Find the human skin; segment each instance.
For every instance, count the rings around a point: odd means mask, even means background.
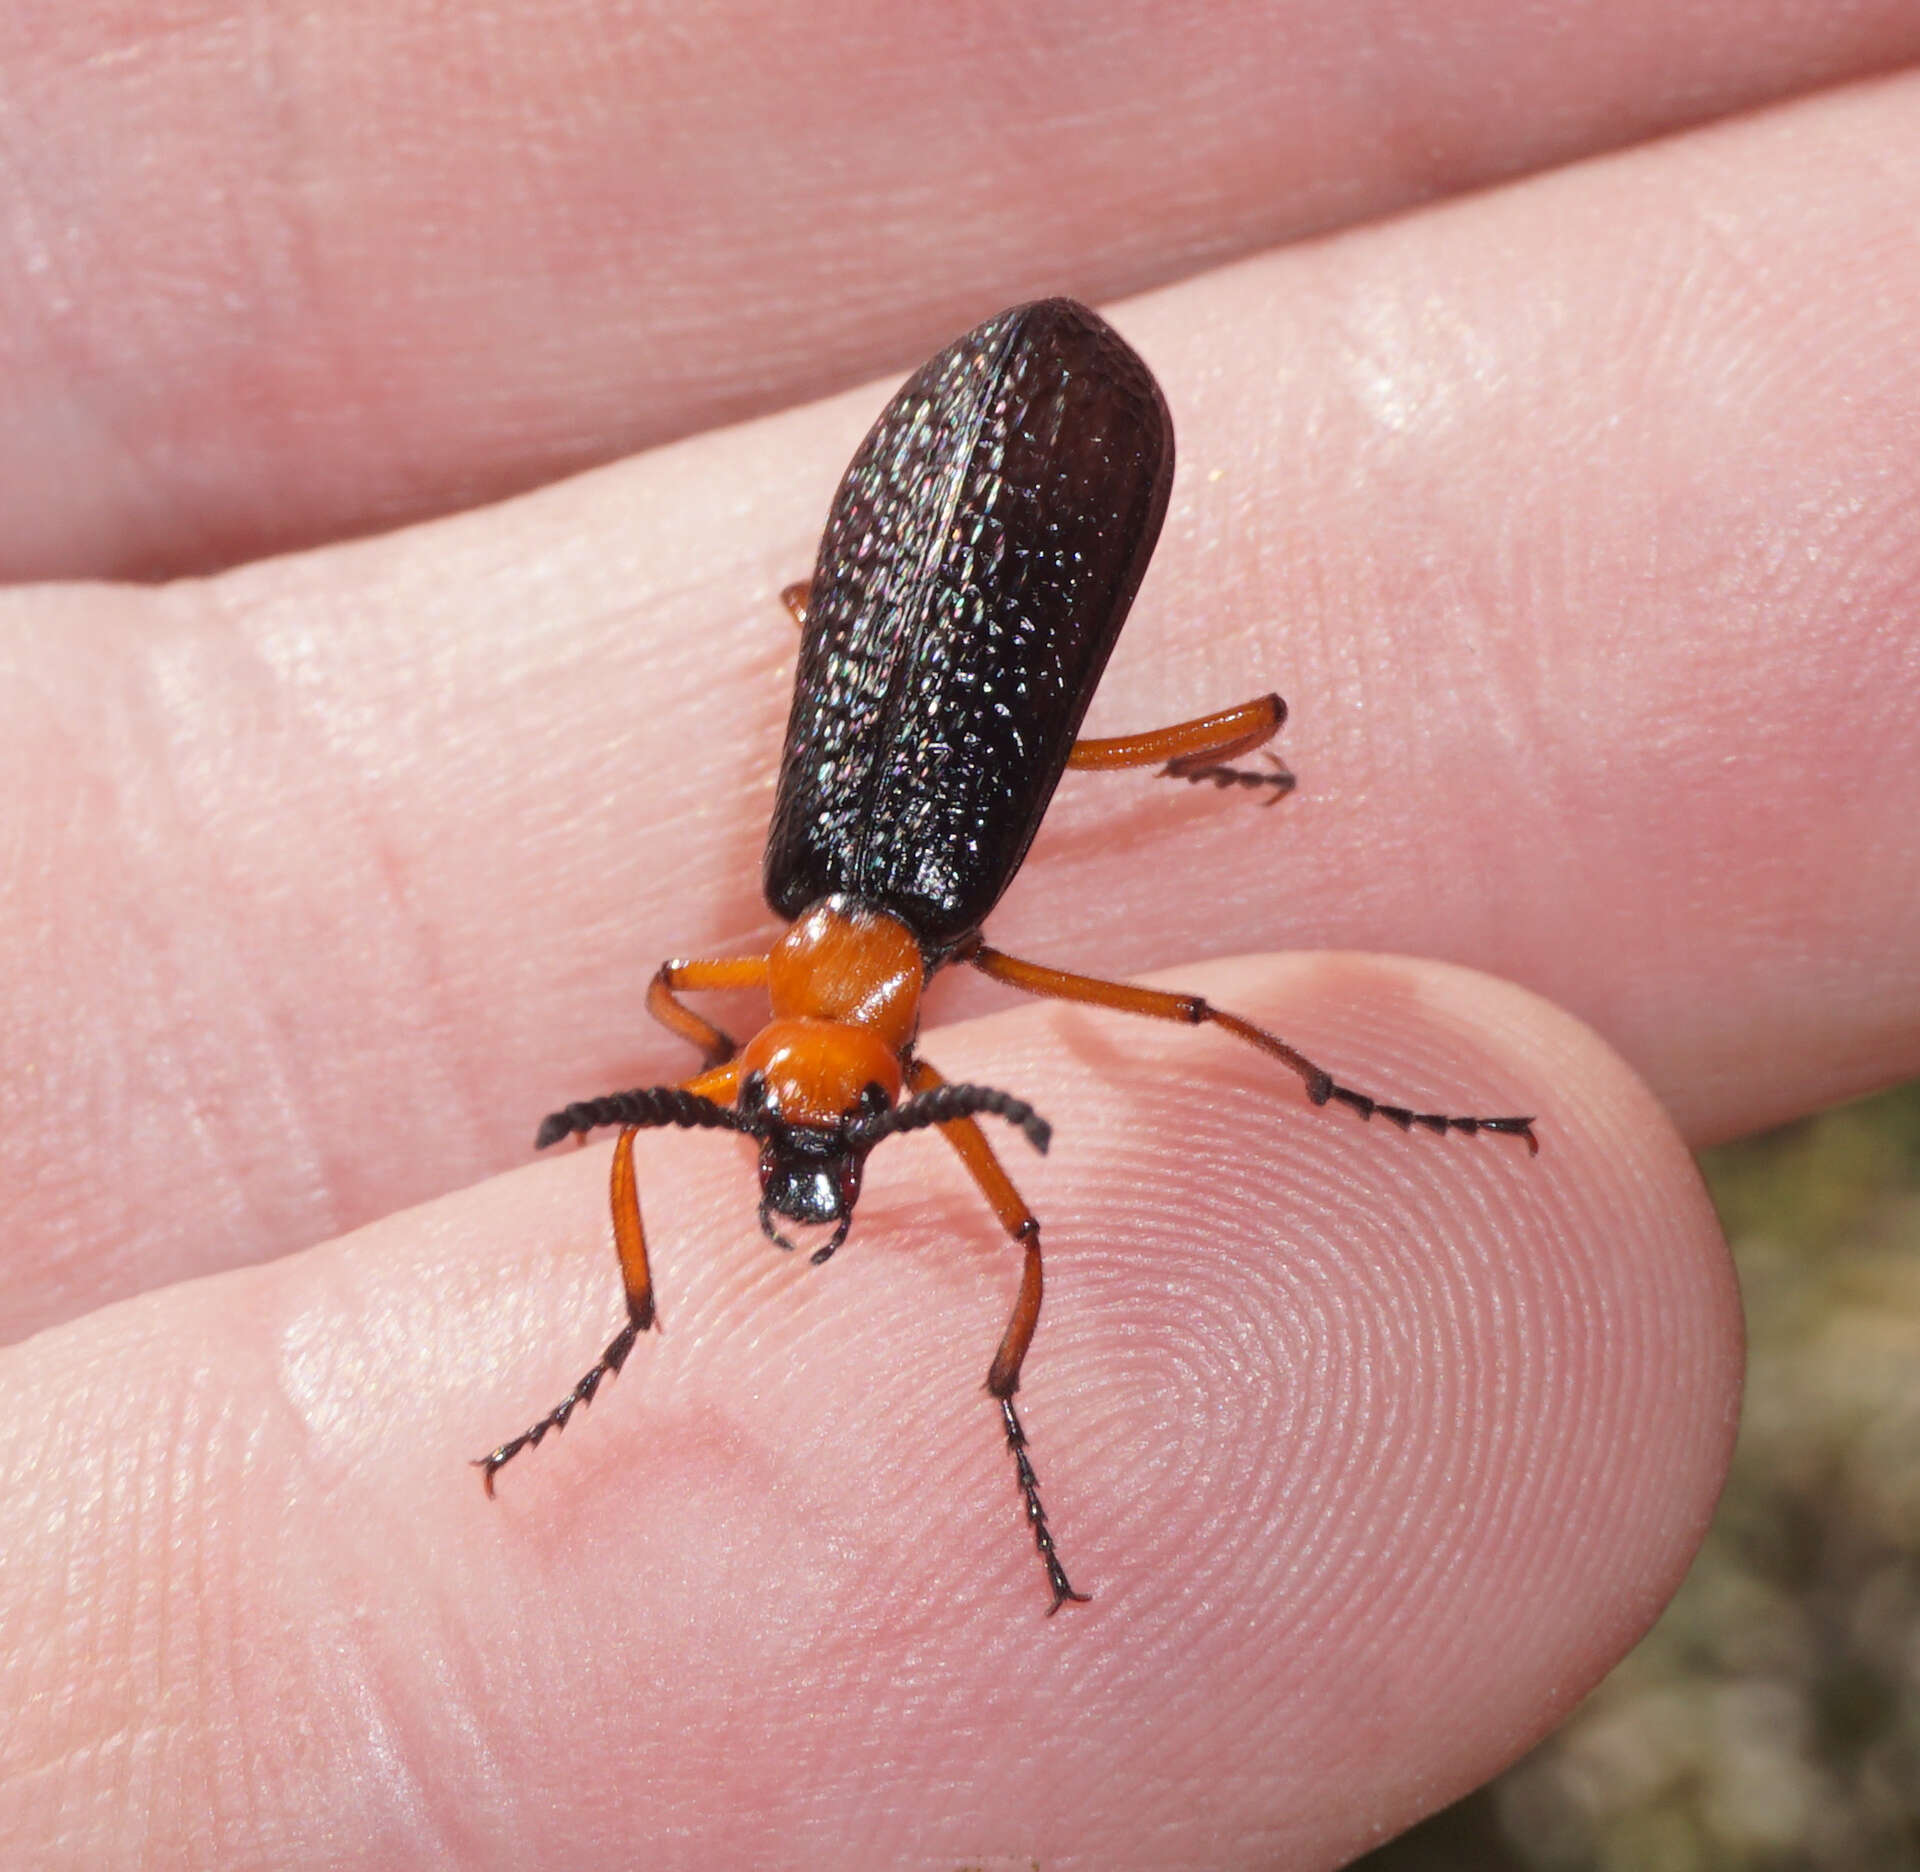
[[[1723,1248],[1686,1151],[1916,1069],[1914,655],[1920,91],[1902,77],[1836,91],[1205,274],[1109,309],[1164,382],[1183,461],[1159,555],[1088,727],[1114,734],[1281,688],[1300,794],[1276,809],[1134,775],[1072,775],[991,934],[1015,955],[1190,986],[1278,1028],[1355,1085],[1443,1108],[1538,1112],[1543,1149],[1362,1128],[1228,1040],[942,984],[924,1049],[949,1077],[1009,1086],[1054,1121],[1051,1157],[1004,1154],[1047,1227],[1049,1296],[1021,1400],[1079,1606],[1051,1619],[982,1376],[1013,1291],[1013,1258],[935,1138],[877,1152],[850,1242],[823,1271],[767,1249],[737,1140],[648,1134],[638,1155],[664,1323],[583,1419],[505,1472],[490,1506],[466,1463],[554,1402],[618,1323],[601,1145],[525,1166],[531,1126],[555,1103],[688,1069],[639,1004],[656,960],[764,945],[756,869],[794,646],[775,591],[806,569],[836,474],[885,394],[876,384],[455,517],[167,588],[20,586],[0,614],[8,1348],[0,1377],[0,1838],[35,1865],[1332,1866],[1490,1774],[1550,1727],[1658,1612],[1706,1525],[1738,1412],[1739,1319]],[[479,165],[445,213],[508,280],[427,315],[407,293],[418,191],[366,192],[356,297],[301,300],[297,355],[356,357],[367,302],[396,310],[387,395],[313,428],[238,297],[226,351],[196,328],[212,410],[159,367],[145,403],[101,365],[151,338],[153,296],[100,312],[62,390],[12,365],[26,412],[116,409],[112,447],[27,419],[0,438],[52,567],[76,575],[240,550],[523,482],[591,403],[611,436],[671,433],[895,354],[904,325],[933,342],[1022,293],[1179,272],[1192,253],[1120,191],[1024,233],[1059,177],[1014,157],[968,227],[974,272],[853,295],[801,269],[791,357],[716,390],[716,358],[756,355],[783,279],[723,222],[704,261],[743,301],[686,372],[657,253],[525,256],[489,115],[424,111],[433,174]],[[1419,191],[1376,159],[1382,123],[1418,124],[1432,49],[1388,41],[1391,106],[1333,116],[1310,164],[1206,197],[1226,251],[1323,212],[1331,177],[1365,175],[1353,214]],[[1497,61],[1473,149],[1441,182],[1537,165],[1544,122],[1593,121],[1632,57],[1549,60],[1560,116]],[[618,267],[648,342],[607,342],[603,300],[551,290],[545,345],[487,348],[543,269],[550,283]],[[1902,56],[1864,9],[1721,105]],[[462,22],[427,13],[366,52],[391,93],[448,66]],[[1211,148],[1247,99],[1185,89],[1173,31],[1153,70]],[[1134,160],[1126,117],[1076,124],[1090,174]],[[908,189],[899,154],[845,115],[843,161]],[[216,267],[191,246],[166,285],[218,327]],[[83,104],[96,69],[66,48],[75,140],[125,133]],[[671,62],[639,90],[619,61],[633,122],[673,111]],[[826,192],[812,246],[852,214],[876,254],[888,222]],[[1715,9],[1662,51],[1718,70]],[[854,87],[903,46],[876,28],[842,57]],[[465,405],[436,377],[448,347],[487,358]],[[584,201],[618,200],[634,154],[613,146]],[[176,152],[180,232],[209,198]],[[304,220],[337,206],[324,141]],[[173,152],[220,133],[182,102]],[[308,106],[297,59],[260,79]],[[81,218],[112,249],[113,191]],[[495,49],[500,89],[541,75]],[[215,366],[251,355],[250,398]]]

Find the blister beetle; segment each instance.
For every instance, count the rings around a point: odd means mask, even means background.
[[[803,631],[796,685],[764,864],[764,897],[789,926],[765,955],[665,962],[648,988],[648,1012],[703,1053],[704,1068],[688,1080],[576,1103],[544,1120],[536,1146],[616,1125],[610,1200],[628,1319],[600,1359],[553,1411],[479,1461],[489,1495],[499,1468],[586,1405],[654,1321],[653,1291],[632,1159],[637,1130],[661,1126],[731,1129],[759,1142],[760,1225],[770,1241],[824,1263],[847,1237],[868,1152],[886,1136],[938,1126],[1024,1258],[1019,1293],[988,1374],[1055,1609],[1076,1599],[1046,1518],[1014,1398],[1043,1300],[1040,1230],[977,1121],[997,1116],[1044,1153],[1050,1128],[1026,1101],[991,1087],[946,1083],[917,1050],[922,991],[935,972],[960,963],[1027,993],[1228,1031],[1298,1073],[1313,1104],[1338,1103],[1407,1128],[1512,1134],[1537,1151],[1532,1117],[1454,1117],[1381,1102],[1343,1085],[1276,1035],[1195,996],[1124,985],[1014,958],[988,945],[981,928],[1022,864],[1064,770],[1158,766],[1166,776],[1283,796],[1294,783],[1284,765],[1234,766],[1274,737],[1287,711],[1276,693],[1157,732],[1084,740],[1077,733],[1158,540],[1173,476],[1172,420],[1148,367],[1102,319],[1059,298],[1003,311],[937,354],[892,398],[849,465],[832,505],[812,580],[782,594]],[[684,1004],[684,992],[763,989],[771,1018],[744,1047]]]

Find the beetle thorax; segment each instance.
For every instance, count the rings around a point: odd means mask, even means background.
[[[917,1031],[924,970],[917,942],[903,924],[886,913],[848,899],[830,898],[812,906],[790,926],[770,953],[768,984],[771,1019],[745,1048],[740,1063],[743,1076],[761,1075],[769,1104],[787,1123],[832,1125],[857,1108],[868,1085],[879,1085],[890,1105],[900,1097],[904,1059]]]
[[[790,926],[771,950],[767,991],[773,1018],[803,1017],[846,1024],[870,1030],[897,1054],[906,1052],[917,1030],[924,969],[918,944],[904,924],[885,912],[851,899],[835,897],[814,904]]]

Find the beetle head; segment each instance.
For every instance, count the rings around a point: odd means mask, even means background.
[[[809,1245],[808,1236],[827,1229],[826,1239],[811,1247],[810,1259],[817,1265],[827,1260],[846,1238],[860,1190],[865,1157],[872,1144],[857,1127],[887,1111],[891,1102],[883,1086],[870,1082],[850,1109],[829,1122],[791,1121],[783,1116],[764,1077],[750,1074],[743,1079],[738,1108],[743,1124],[759,1137],[760,1222],[763,1232],[779,1247],[792,1251]],[[776,1216],[809,1232],[797,1241],[779,1227]]]
[[[900,1059],[868,1032],[855,1026],[792,1018],[771,1023],[745,1048],[732,1122],[760,1142],[760,1225],[770,1240],[785,1250],[806,1249],[815,1265],[827,1260],[848,1236],[867,1154],[883,1137],[990,1112],[1019,1128],[1036,1151],[1046,1151],[1049,1127],[1024,1101],[987,1087],[938,1084],[897,1103],[904,1079]],[[781,1228],[776,1217],[814,1235],[796,1240]]]

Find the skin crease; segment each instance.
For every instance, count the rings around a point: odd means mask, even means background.
[[[1029,1096],[1057,1127],[1046,1164],[996,1136],[1046,1229],[1050,1292],[1021,1399],[1063,1554],[1094,1602],[1051,1621],[981,1377],[1013,1292],[1012,1257],[935,1139],[877,1152],[852,1238],[827,1270],[802,1270],[758,1241],[744,1147],[724,1138],[645,1137],[639,1160],[665,1328],[567,1435],[505,1471],[491,1509],[463,1463],[552,1403],[617,1323],[601,1146],[502,1175],[553,1103],[687,1069],[639,1011],[654,961],[764,941],[756,870],[793,642],[772,594],[806,565],[832,483],[883,389],[703,438],[491,511],[170,590],[22,588],[0,617],[6,1155],[11,1348],[0,1360],[0,1835],[39,1864],[396,1864],[1332,1866],[1491,1773],[1549,1727],[1646,1626],[1685,1567],[1720,1483],[1738,1401],[1738,1308],[1710,1212],[1669,1118],[1620,1057],[1543,1000],[1454,969],[1347,957],[1198,958],[1299,945],[1441,954],[1528,982],[1598,1025],[1698,1143],[1915,1070],[1911,601],[1916,584],[1912,82],[1866,84],[1196,279],[1113,312],[1166,385],[1183,457],[1165,541],[1088,729],[1113,734],[1281,687],[1302,794],[1276,811],[1131,776],[1074,776],[992,933],[1012,953],[1190,986],[1279,1028],[1360,1086],[1458,1109],[1539,1110],[1545,1148],[1369,1133],[1221,1038],[1030,1006],[928,1035],[937,1065]],[[70,503],[72,569],[133,563],[153,539],[31,435]],[[168,483],[168,422],[120,411],[151,504],[221,503],[187,458]],[[301,507],[305,488],[243,454],[256,501]],[[934,1022],[1006,999],[966,988],[934,1003]],[[1023,289],[1019,281],[947,316],[939,338]],[[226,537],[285,537],[243,511]]]

